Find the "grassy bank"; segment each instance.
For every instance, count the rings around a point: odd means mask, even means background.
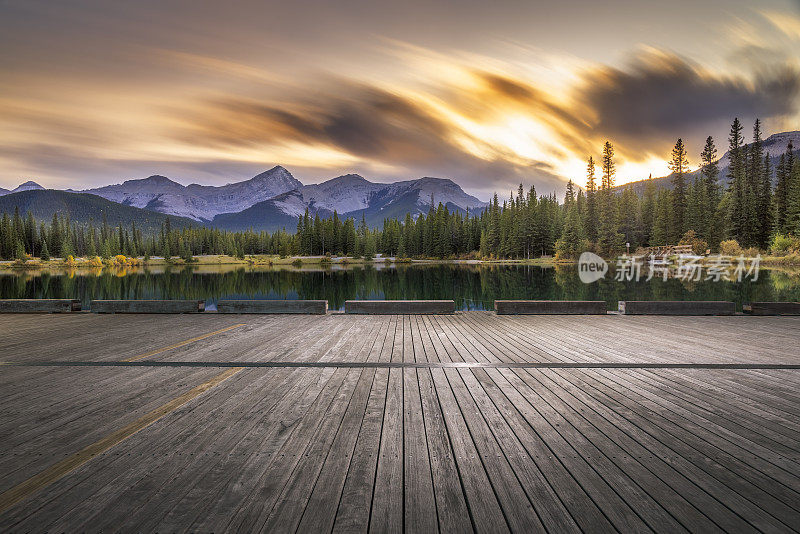
[[[329,256],[292,256],[282,257],[278,255],[249,255],[242,258],[225,255],[203,255],[195,256],[190,263],[176,257],[166,260],[160,257],[139,258],[127,258],[120,256],[105,260],[79,257],[66,260],[59,258],[44,260],[33,258],[24,262],[16,261],[0,261],[0,270],[35,270],[96,269],[119,267],[162,267],[194,265],[195,266],[256,266],[260,267],[281,266],[313,266],[322,267],[328,265],[345,266],[352,265],[385,264],[390,263],[398,265],[448,264],[461,265],[529,265],[546,267],[550,266],[576,264],[576,259],[546,257],[526,259],[491,259],[457,258],[444,259],[430,258],[406,258],[378,257],[368,260],[360,258]],[[792,268],[800,267],[800,254],[778,255],[761,255],[761,266],[777,268],[783,267]],[[610,265],[616,262],[615,258],[606,258]],[[711,260],[709,256],[700,261],[706,263]],[[672,257],[673,264],[677,263],[677,257]]]
[[[359,265],[393,263],[398,264],[493,264],[502,265],[517,264],[547,266],[559,263],[575,263],[571,260],[556,260],[552,258],[539,258],[520,260],[445,259],[429,258],[407,258],[377,257],[370,259],[348,257],[314,256],[249,255],[242,258],[225,255],[204,255],[195,257],[189,262],[179,258],[166,259],[159,257],[139,258],[128,258],[121,256],[105,260],[81,257],[68,259],[54,258],[47,260],[32,258],[24,262],[18,261],[0,261],[0,269],[13,270],[39,270],[73,268],[92,268],[149,266],[158,267],[194,265],[288,266]]]

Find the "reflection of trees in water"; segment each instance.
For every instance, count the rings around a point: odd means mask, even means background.
[[[783,272],[762,270],[758,282],[728,283],[704,281],[687,283],[677,279],[625,282],[616,282],[611,271],[605,279],[592,284],[580,283],[575,265],[548,267],[521,265],[440,265],[414,265],[380,269],[359,266],[335,270],[255,269],[241,268],[211,272],[191,267],[154,272],[144,269],[125,271],[105,270],[51,273],[12,273],[0,275],[0,298],[81,298],[85,304],[94,299],[205,299],[211,303],[221,298],[326,299],[333,309],[341,308],[346,299],[454,299],[461,309],[491,309],[495,299],[594,300],[604,300],[615,307],[617,300],[732,300],[740,303],[752,300],[800,300],[800,278]]]

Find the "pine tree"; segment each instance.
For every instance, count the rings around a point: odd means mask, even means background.
[[[687,187],[687,204],[685,226],[686,230],[692,230],[697,236],[702,238],[706,230],[705,225],[705,210],[708,204],[706,196],[707,192],[705,186],[701,178],[697,179]]]
[[[87,241],[87,256],[92,257],[96,256],[97,252],[95,242],[96,237],[94,227],[91,227],[89,233]]]
[[[635,250],[640,244],[640,233],[641,227],[640,222],[639,199],[635,192],[629,187],[624,189],[619,198],[619,230],[625,242],[630,243],[630,249]]]
[[[789,209],[789,200],[791,192],[792,171],[794,159],[793,144],[789,141],[786,152],[780,156],[779,162],[776,172],[776,186],[774,199],[775,211],[775,216],[774,225],[777,233],[786,234],[789,230],[787,224],[787,216]]]
[[[681,138],[679,138],[676,143],[672,151],[672,156],[669,163],[669,167],[673,174],[672,179],[673,188],[672,199],[673,204],[672,209],[672,229],[671,238],[672,242],[677,243],[683,235],[686,229],[685,223],[687,204],[685,174],[688,170],[688,163],[687,152]]]
[[[788,233],[796,236],[800,236],[800,160],[795,161],[792,157],[792,166],[789,175],[789,194],[787,200],[786,229]],[[789,159],[787,157],[787,168]]]
[[[610,191],[614,186],[614,177],[616,172],[614,158],[614,152],[613,145],[607,140],[604,145],[601,164],[602,168],[602,177],[601,190],[606,191]]]
[[[744,227],[745,245],[765,246],[769,233],[769,228],[765,231],[763,227],[768,221],[767,213],[762,212],[766,192],[762,191],[764,171],[763,167],[764,161],[763,143],[761,137],[760,120],[756,119],[753,130],[753,141],[749,146],[746,152],[745,185],[745,223]],[[767,190],[766,195],[771,191]]]
[[[375,238],[369,230],[367,229],[365,236],[364,247],[364,251],[363,255],[364,259],[368,261],[373,259],[375,255],[376,251],[376,242]]]
[[[61,250],[61,246],[63,238],[61,234],[61,226],[56,212],[54,213],[52,218],[50,230],[47,240],[52,247],[51,254],[57,257],[64,257],[64,256]]]
[[[571,179],[568,182],[566,189],[564,201],[564,206],[567,207],[575,200],[575,194],[573,182]],[[521,184],[520,186],[520,193],[521,191]]]
[[[48,261],[50,260],[50,256],[46,240],[42,240],[41,248],[41,252],[40,259],[43,261]]]
[[[27,251],[29,251],[31,255],[36,255],[37,244],[36,225],[32,213],[28,211],[25,219],[23,231],[24,233],[24,243]]]
[[[776,233],[781,234],[786,234],[786,218],[787,204],[789,189],[789,174],[786,169],[785,154],[781,154],[775,171],[776,177],[776,186],[773,200],[774,206],[774,228]]]
[[[71,232],[67,226],[66,231],[62,232],[62,243],[60,248],[61,252],[62,258],[66,260],[70,256],[74,255],[75,253],[73,246]]]
[[[741,124],[737,117],[732,124],[729,136],[729,156],[730,160],[728,174],[730,199],[728,219],[728,236],[742,243],[746,241],[747,208],[745,176],[746,160],[743,146],[742,129]]]
[[[643,246],[651,246],[651,240],[656,213],[656,188],[651,174],[645,186],[643,197],[641,203],[641,218],[642,222],[641,239]]]
[[[27,261],[27,257],[23,241],[17,237],[15,247],[15,259],[19,262],[23,263]]]
[[[714,243],[718,243],[721,237],[715,217],[720,198],[718,183],[719,168],[717,161],[717,152],[713,138],[709,136],[701,153],[701,171],[702,179],[705,189],[705,203],[702,209],[702,228],[696,229],[699,236],[704,239],[710,244]]]
[[[362,218],[359,224],[358,229],[356,234],[355,257],[363,257],[366,251],[366,241],[368,230],[366,223],[364,214],[362,214]]]
[[[4,259],[11,259],[15,251],[14,249],[15,241],[13,237],[10,219],[7,213],[3,213],[2,221],[0,221],[0,256]]]
[[[769,244],[772,231],[774,226],[773,219],[774,213],[772,209],[772,170],[769,155],[764,155],[763,165],[761,171],[761,180],[759,186],[757,218],[759,232],[757,236],[757,246],[766,249]]]
[[[672,211],[672,204],[671,191],[662,189],[658,192],[656,200],[656,211],[652,235],[650,241],[650,246],[660,246],[667,245],[672,233],[671,228],[671,219],[670,215]]]
[[[598,244],[602,252],[612,255],[620,251],[623,243],[623,236],[618,230],[618,212],[616,199],[612,189],[614,185],[615,174],[614,149],[610,142],[606,141],[604,145],[601,167],[603,172],[602,177],[600,196],[600,226],[598,234]]]
[[[567,213],[565,222],[560,239],[555,246],[556,251],[560,257],[573,258],[583,252],[584,242],[585,239],[578,207],[576,203],[571,202],[567,208]]]
[[[599,225],[599,214],[597,196],[597,189],[595,181],[595,163],[591,155],[589,156],[587,164],[586,208],[585,227],[585,233],[588,239],[593,242],[597,240]]]

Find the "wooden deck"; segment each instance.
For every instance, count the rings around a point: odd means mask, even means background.
[[[101,316],[92,314],[3,316],[0,329],[0,409],[0,531],[231,531],[404,531],[630,532],[793,531],[800,523],[800,317],[498,316],[488,312],[465,312],[450,316],[237,316],[233,315]]]

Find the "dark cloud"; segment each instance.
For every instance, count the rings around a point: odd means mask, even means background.
[[[652,53],[637,57],[626,70],[602,66],[585,73],[582,82],[565,98],[556,98],[527,81],[478,69],[471,72],[479,82],[478,87],[441,86],[430,91],[459,113],[478,121],[516,113],[530,117],[549,127],[556,139],[549,139],[555,158],[597,153],[605,138],[613,141],[620,156],[637,162],[654,153],[667,153],[677,137],[701,142],[708,134],[724,138],[725,129],[735,115],[746,121],[757,116],[765,120],[795,115],[800,91],[800,74],[786,62],[779,68],[764,69],[748,78],[718,77],[673,54]],[[411,96],[365,84],[339,79],[325,81],[323,90],[294,89],[281,96],[267,95],[261,100],[231,96],[204,104],[184,118],[189,128],[174,133],[179,140],[194,145],[222,148],[246,145],[255,147],[292,142],[332,148],[361,160],[365,174],[375,177],[375,168],[390,166],[412,174],[434,174],[453,178],[466,187],[486,193],[533,181],[546,191],[560,189],[567,178],[581,181],[582,177],[561,177],[544,161],[520,162],[520,158],[498,146],[491,146],[492,160],[479,157],[460,142],[464,135],[479,146],[483,140],[462,132],[452,120]],[[380,176],[385,179],[407,178],[411,176]]]
[[[583,103],[594,117],[589,132],[595,136],[605,136],[623,146],[627,154],[666,146],[678,137],[701,137],[713,132],[721,124],[730,123],[733,117],[770,119],[791,116],[797,112],[800,92],[800,72],[788,65],[755,74],[752,79],[716,76],[677,56],[664,54],[650,54],[638,58],[628,70],[605,67],[594,70],[586,76],[576,98]]]
[[[183,118],[191,125],[188,129],[176,133],[179,140],[195,145],[219,147],[249,145],[255,146],[293,141],[330,147],[362,159],[368,176],[375,176],[375,171],[369,171],[369,163],[406,169],[410,175],[400,176],[378,175],[379,179],[403,179],[432,174],[454,179],[464,187],[487,194],[498,187],[502,189],[513,187],[521,181],[528,183],[535,180],[547,190],[561,188],[563,181],[545,164],[524,166],[501,160],[489,161],[476,157],[453,140],[454,127],[411,98],[375,87],[341,81],[334,85],[329,85],[324,93],[304,91],[295,92],[291,101],[279,104],[267,104],[254,100],[231,97],[210,102],[201,114]]]

